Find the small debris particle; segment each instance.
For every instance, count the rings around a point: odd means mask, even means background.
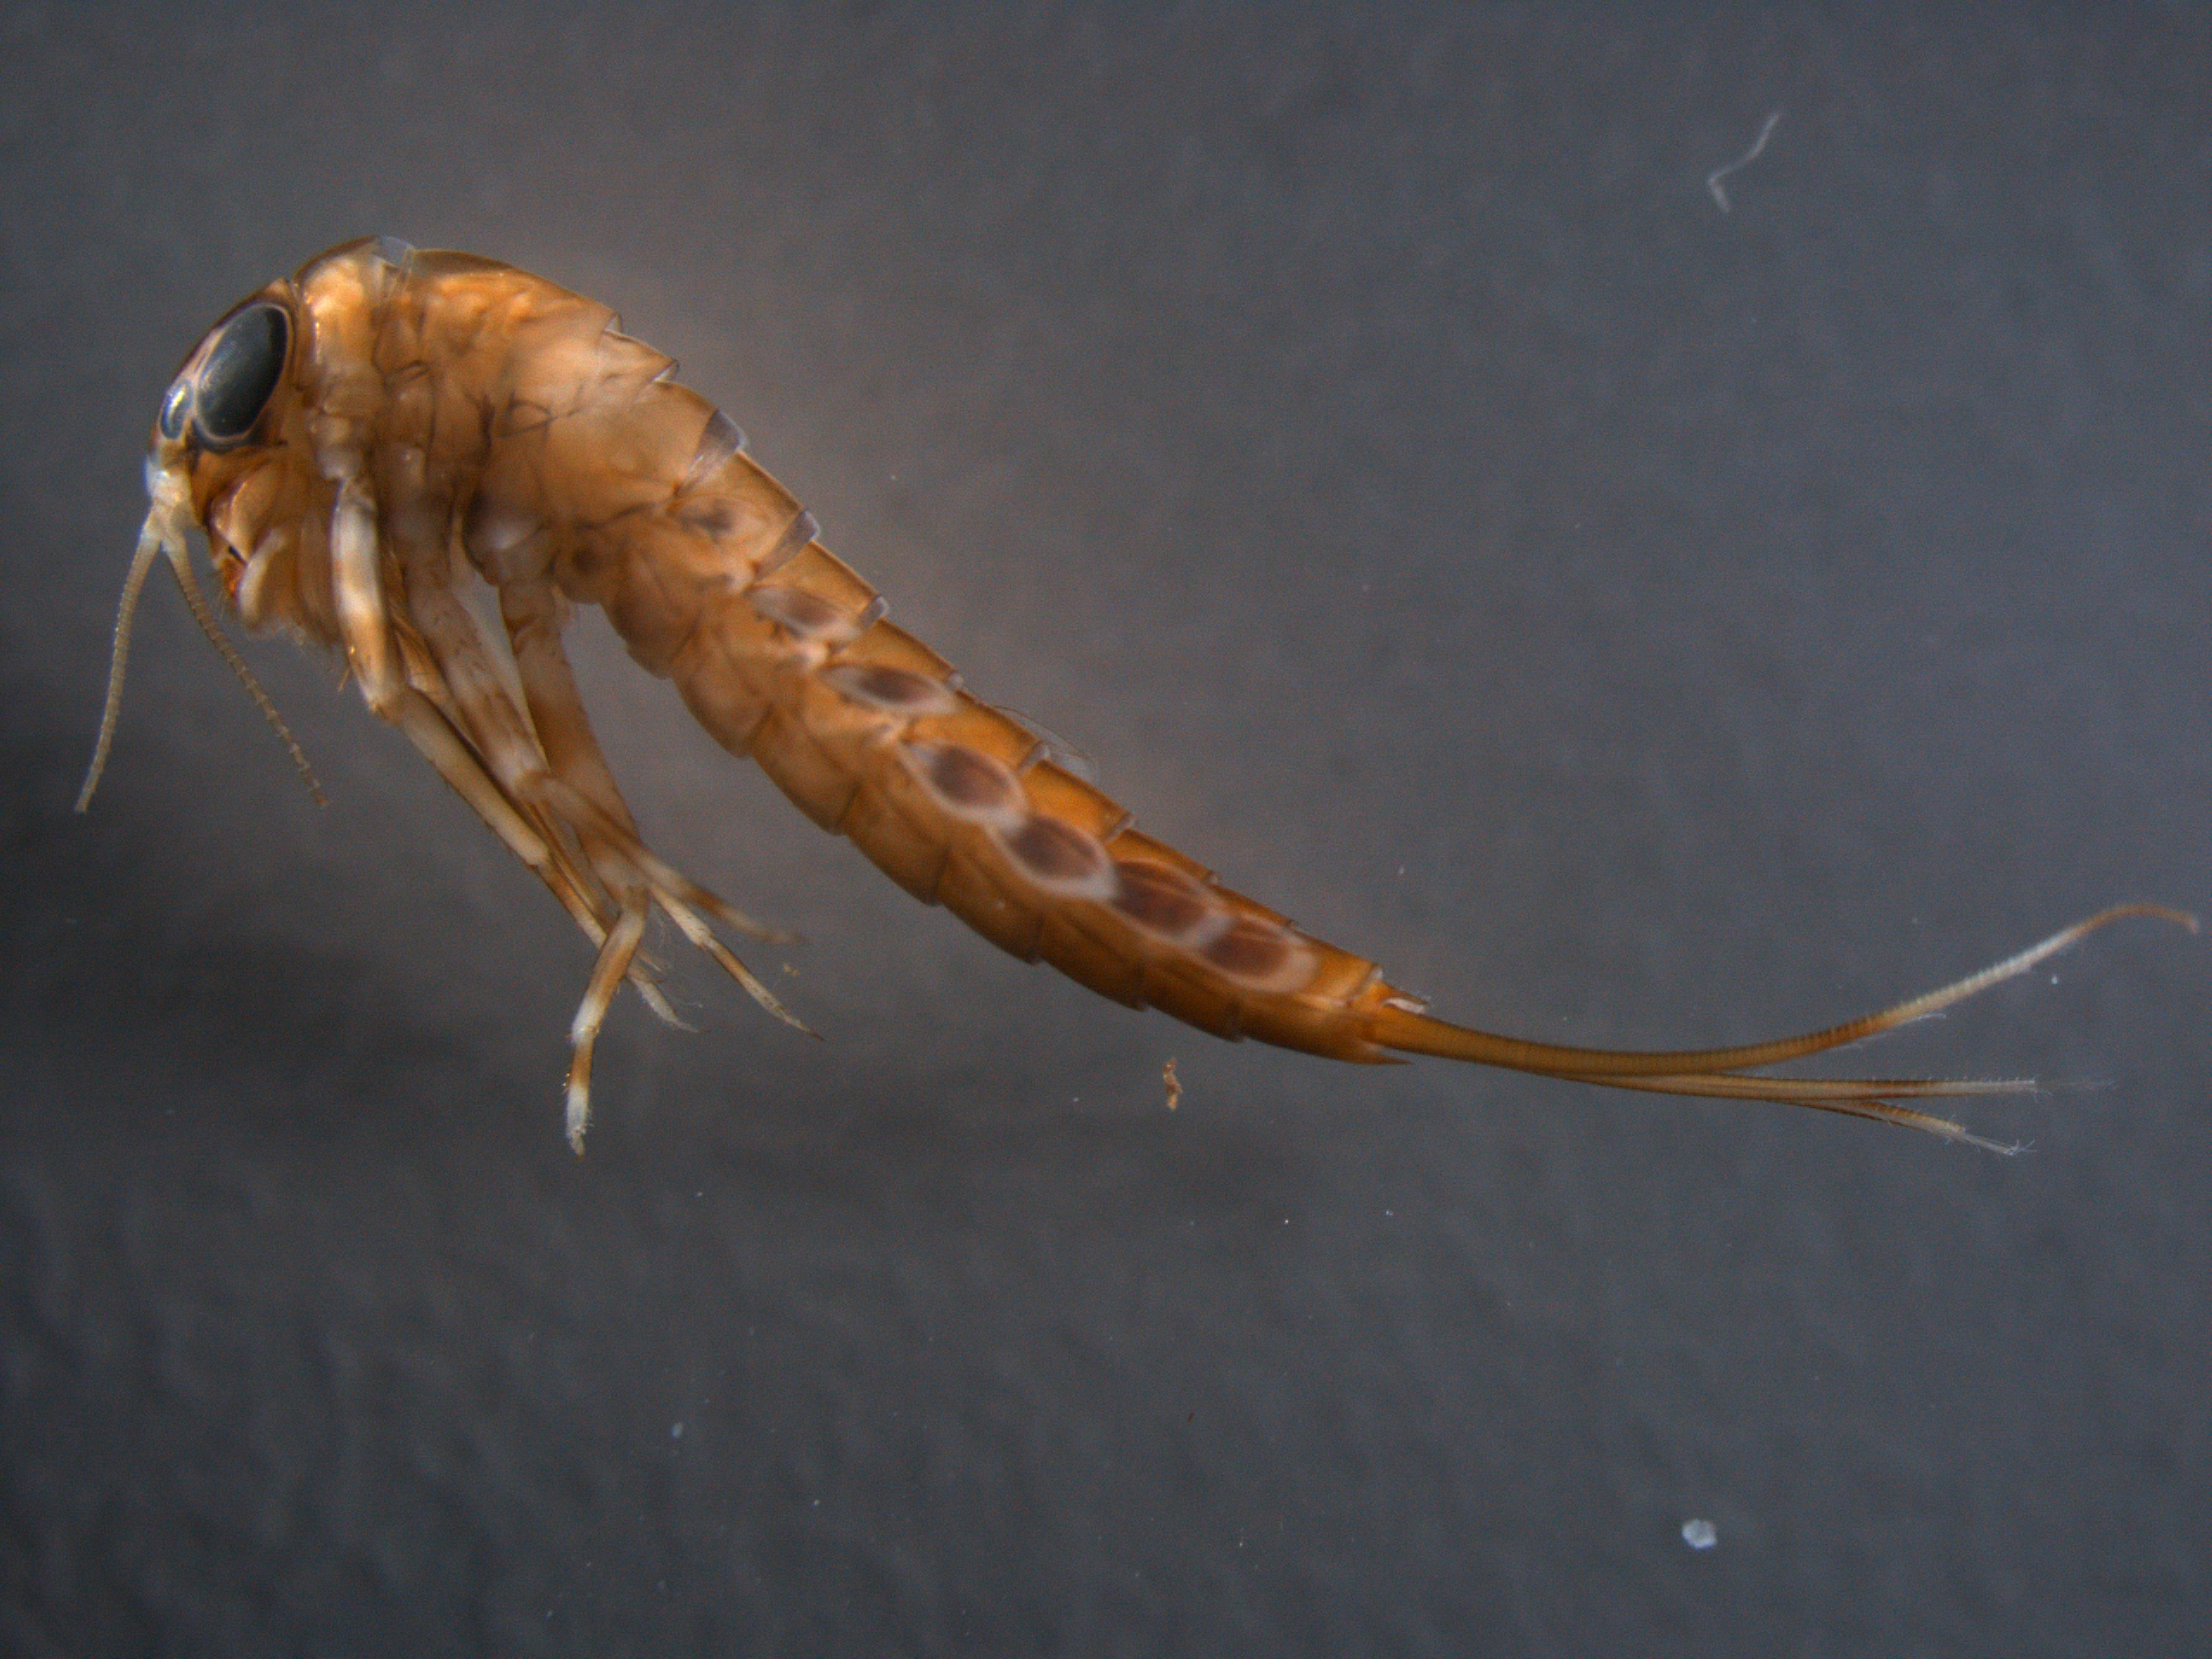
[[[1680,1532],[1685,1543],[1694,1550],[1703,1551],[1714,1548],[1718,1541],[1717,1529],[1712,1521],[1701,1518],[1694,1518],[1684,1522]]]
[[[1177,1072],[1177,1062],[1173,1057],[1165,1061],[1162,1071],[1162,1080],[1166,1092],[1166,1103],[1167,1110],[1173,1111],[1179,1108],[1182,1094],[1182,1089]]]

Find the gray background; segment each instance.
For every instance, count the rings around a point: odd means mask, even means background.
[[[0,1007],[0,1647],[21,1654],[2174,1652],[2212,1625],[2212,1154],[2205,945],[2139,926],[1873,1052],[1880,1069],[2031,1073],[2108,1085],[1974,1107],[1979,1128],[2035,1143],[2013,1161],[1805,1113],[1669,1103],[1433,1064],[1375,1071],[1218,1044],[1021,967],[900,893],[715,748],[590,617],[575,636],[602,731],[649,834],[695,874],[812,939],[772,975],[830,1041],[797,1039],[684,960],[689,1038],[620,1007],[582,1163],[559,1136],[563,1033],[588,954],[550,901],[326,664],[270,639],[251,651],[330,789],[320,812],[164,585],[150,588],[116,760],[90,819],[74,819],[154,404],[178,359],[232,300],[334,241],[372,230],[495,254],[611,302],[735,416],[847,556],[982,690],[1068,735],[1151,828],[1478,1024],[1577,1042],[1732,1041],[1838,1017],[1960,972],[2118,897],[2209,903],[2206,547],[2212,536],[2212,28],[2203,10],[1993,9],[1941,21],[1726,9],[1629,25],[1603,8],[1300,13],[1241,8],[539,12],[13,7],[0,14],[5,995]],[[1722,213],[1705,182],[1784,112]]]

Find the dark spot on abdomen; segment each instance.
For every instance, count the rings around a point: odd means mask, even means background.
[[[997,760],[963,746],[909,741],[898,749],[901,760],[938,808],[956,818],[989,827],[1006,828],[1018,823],[1026,810],[1026,799],[1014,775]]]
[[[1249,917],[1237,917],[1226,930],[1201,947],[1199,953],[1211,965],[1236,979],[1268,990],[1290,990],[1306,982],[1313,975],[1313,953],[1280,926]]]
[[[758,584],[747,590],[746,598],[757,613],[803,639],[816,639],[843,630],[849,620],[830,603],[803,589],[779,584]]]
[[[1110,862],[1102,847],[1091,837],[1057,820],[1033,814],[1002,838],[1007,852],[1025,873],[1041,884],[1063,891],[1084,890],[1090,896],[1104,897],[1109,890]]]
[[[823,671],[823,677],[847,698],[878,709],[913,717],[949,712],[957,705],[954,694],[940,683],[906,670],[878,664],[842,662]]]
[[[1173,940],[1182,940],[1198,931],[1214,913],[1214,908],[1198,884],[1182,873],[1159,863],[1133,860],[1116,863],[1115,887],[1109,900],[1113,907],[1147,930]]]

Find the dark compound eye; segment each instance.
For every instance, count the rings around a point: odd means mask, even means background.
[[[180,378],[169,389],[162,401],[157,421],[158,430],[164,439],[174,441],[182,435],[190,408],[193,388],[189,379]]]
[[[279,305],[261,302],[239,312],[223,328],[205,359],[199,378],[195,413],[198,435],[206,447],[217,450],[235,446],[250,436],[284,370],[291,325],[287,312]]]

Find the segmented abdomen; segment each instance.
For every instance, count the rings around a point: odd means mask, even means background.
[[[947,662],[887,620],[877,593],[818,542],[812,517],[741,451],[735,429],[683,389],[663,381],[647,390],[645,428],[688,424],[698,433],[690,458],[668,474],[682,481],[652,510],[632,510],[582,541],[567,587],[573,597],[602,603],[639,662],[673,678],[690,710],[727,749],[753,758],[815,823],[851,839],[878,867],[924,902],[944,905],[991,941],[1026,961],[1044,960],[1091,989],[1133,1007],[1152,1006],[1220,1037],[1247,1037],[1352,1060],[1387,1058],[1363,1039],[1359,1007],[1383,991],[1374,964],[1305,935],[1282,917],[1218,885],[1206,868],[1135,829],[1124,808],[1051,760],[1038,734],[967,693]]]

